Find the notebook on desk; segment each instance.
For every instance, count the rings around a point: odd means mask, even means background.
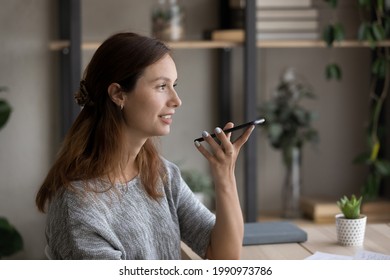
[[[255,223],[245,223],[244,228],[244,236],[243,245],[271,244],[282,243],[296,243],[305,242],[307,239],[307,233],[292,223],[288,222],[257,222]]]

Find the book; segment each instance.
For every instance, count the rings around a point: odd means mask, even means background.
[[[271,244],[284,243],[296,243],[305,242],[307,239],[307,233],[301,229],[297,226],[289,222],[257,222],[253,223],[244,223],[244,234],[243,245]]]
[[[220,41],[243,42],[245,38],[245,34],[244,31],[241,29],[227,29],[225,30],[218,30],[212,31],[211,36],[211,40]]]
[[[387,214],[389,217],[390,215],[390,201],[388,200],[381,200],[377,199],[379,200],[364,202],[362,204],[362,212],[367,214],[372,213],[380,213]]]
[[[318,32],[300,31],[295,31],[293,32],[259,32],[255,35],[257,40],[316,40],[320,38],[320,34]],[[243,42],[245,38],[245,34],[243,30],[239,29],[231,29],[227,30],[216,30],[211,32],[211,40],[220,41],[238,42],[239,43]]]
[[[302,197],[300,203],[301,210],[303,215],[308,218],[312,219],[315,223],[329,223],[335,221],[335,215],[341,212],[337,204],[337,198],[322,198],[306,197]],[[380,200],[378,201],[371,201],[363,203],[361,209],[361,213],[367,216],[368,222],[379,222],[390,221],[390,200]]]
[[[257,21],[256,24],[256,29],[259,31],[282,31],[297,30],[301,31],[306,30],[318,30],[319,25],[317,20],[295,20],[289,21],[283,20],[279,20],[277,21]]]
[[[390,221],[390,202],[389,200],[381,199],[377,199],[379,200],[363,202],[362,205],[361,209],[361,213],[366,215],[369,222],[386,222]]]
[[[256,0],[256,7],[259,8],[277,8],[296,7],[294,8],[301,7],[308,7],[312,6],[312,1],[310,0]],[[245,0],[229,0],[229,4],[230,8],[244,8],[245,6]]]
[[[318,223],[327,223],[335,220],[335,215],[341,212],[336,202],[338,198],[325,198],[305,197],[301,197],[300,204],[301,211],[304,216],[313,220]]]
[[[256,17],[258,21],[266,21],[270,20],[283,21],[285,22],[290,20],[301,21],[305,21],[314,20],[318,19],[319,14],[318,10],[310,6],[299,7],[290,7],[291,3],[294,3],[294,1],[288,1],[289,5],[286,6],[281,4],[280,5],[281,1],[276,0],[271,2],[278,5],[278,7],[256,7]],[[234,0],[234,1],[231,0],[230,5],[229,20],[230,18],[230,28],[244,28],[245,14],[244,7],[245,9],[245,1]],[[259,3],[265,3],[263,0]]]
[[[256,7],[259,8],[265,8],[263,7],[272,8],[293,7],[308,7],[312,6],[312,1],[310,0],[256,0]]]
[[[319,13],[317,9],[307,8],[309,9],[257,9],[256,16],[258,20],[281,20],[279,19],[288,20],[294,20],[317,19],[319,15]]]
[[[298,31],[294,32],[261,32],[257,33],[256,38],[258,40],[316,40],[320,39],[320,34],[317,32],[313,32]]]

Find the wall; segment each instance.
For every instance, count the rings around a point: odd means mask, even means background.
[[[58,90],[56,53],[48,50],[47,46],[50,40],[56,37],[55,30],[57,26],[56,7],[51,0],[3,0],[0,12],[0,66],[0,84],[9,86],[10,92],[0,94],[8,99],[14,109],[10,121],[0,134],[0,215],[7,217],[22,233],[27,248],[14,257],[24,259],[43,259],[44,235],[44,215],[37,212],[34,203],[35,194],[53,160],[59,144],[59,118],[57,96]],[[316,124],[321,136],[321,143],[315,148],[307,146],[304,151],[304,178],[303,193],[311,195],[335,195],[358,190],[365,171],[352,165],[351,160],[364,146],[364,124],[367,114],[367,101],[369,50],[363,49],[258,49],[259,103],[269,98],[278,81],[281,71],[287,66],[294,66],[314,86],[318,99],[307,104],[309,108],[318,111],[320,118]],[[216,117],[218,102],[216,98],[217,86],[217,58],[215,50],[174,50],[174,57],[177,63],[179,78],[178,92],[184,103],[175,116],[172,133],[162,139],[163,154],[169,159],[180,164],[184,168],[194,168],[208,172],[206,160],[193,148],[193,141],[204,129],[211,130],[218,124]],[[88,41],[102,40],[116,31],[130,30],[145,34],[150,34],[149,12],[154,0],[141,1],[117,0],[82,0],[83,40]],[[279,153],[270,147],[261,129],[256,129],[259,136],[258,148],[259,158],[258,204],[260,213],[280,210],[280,193],[283,182],[283,169]],[[188,39],[200,39],[203,30],[217,27],[217,0],[182,0],[187,9]],[[242,48],[235,48],[233,52],[233,64],[234,122],[242,122]],[[343,83],[325,81],[323,70],[330,57],[331,53],[344,69]],[[237,178],[243,204],[242,187],[242,156],[237,165]],[[83,69],[88,62],[93,52],[83,51]],[[352,14],[348,26],[354,27]],[[349,8],[343,12],[355,14]]]
[[[56,95],[56,63],[48,49],[48,43],[52,36],[52,28],[54,20],[52,1],[44,0],[2,0],[0,14],[0,84],[8,87],[9,91],[0,95],[11,103],[13,111],[9,121],[0,133],[0,216],[4,216],[19,230],[23,237],[25,245],[25,250],[13,257],[24,259],[36,259],[43,258],[44,238],[44,222],[45,216],[37,211],[34,203],[35,195],[51,163],[58,141],[58,109]]]

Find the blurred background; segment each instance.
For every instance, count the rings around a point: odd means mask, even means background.
[[[6,86],[8,91],[0,92],[0,98],[5,98],[13,110],[7,123],[0,131],[0,216],[6,217],[21,234],[24,241],[24,249],[12,257],[22,259],[44,259],[45,235],[44,231],[45,215],[38,212],[34,202],[36,193],[54,160],[62,139],[61,131],[60,76],[59,54],[63,49],[54,50],[48,45],[59,38],[59,1],[45,0],[0,0],[0,86]],[[313,123],[319,134],[319,142],[314,145],[305,145],[302,151],[301,172],[302,176],[301,195],[311,197],[335,197],[360,191],[367,171],[363,165],[353,165],[352,160],[366,147],[366,127],[369,111],[369,98],[371,51],[368,47],[340,48],[314,47],[271,47],[257,48],[257,97],[259,105],[270,99],[279,83],[281,75],[286,68],[292,67],[311,85],[317,99],[304,101],[305,107],[319,115]],[[212,48],[173,48],[173,56],[177,65],[179,79],[178,92],[183,102],[182,107],[177,110],[170,135],[161,138],[161,149],[164,156],[186,170],[195,170],[209,175],[207,161],[198,153],[193,144],[193,139],[198,138],[203,130],[211,130],[224,124],[218,123],[218,80],[219,74],[217,49]],[[81,33],[83,42],[100,42],[118,31],[131,31],[146,35],[152,35],[152,11],[158,0],[81,0]],[[256,202],[259,219],[264,216],[278,217],[281,210],[282,192],[285,176],[281,153],[270,145],[265,130],[260,127],[253,132],[257,134],[257,193]],[[220,0],[183,0],[179,2],[185,9],[185,33],[183,41],[202,41],[209,32],[220,28]],[[317,30],[321,37],[322,29],[335,16],[344,23],[346,38],[355,38],[359,19],[356,1],[350,0],[339,1],[338,10],[333,10],[323,1],[313,0],[310,7],[318,9],[318,25]],[[244,48],[239,44],[232,48],[231,74],[232,104],[232,121],[238,124],[244,121],[243,88],[244,79],[243,68]],[[324,69],[331,59],[336,61],[344,71],[341,81],[327,80]],[[236,170],[241,202],[245,204],[243,192],[243,156],[240,155]],[[94,53],[94,49],[82,49],[82,72]]]

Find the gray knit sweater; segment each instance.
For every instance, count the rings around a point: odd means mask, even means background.
[[[56,259],[181,259],[180,241],[182,240],[200,256],[204,256],[210,240],[211,231],[215,223],[215,216],[195,198],[193,194],[181,177],[179,169],[172,163],[164,161],[168,174],[167,185],[163,186],[164,197],[158,201],[151,199],[146,193],[138,177],[123,185],[118,185],[119,192],[108,191],[100,193],[88,192],[84,195],[71,191],[66,191],[54,199],[50,204],[47,218],[46,237],[51,258]],[[83,182],[74,182],[73,186],[77,189],[82,190]]]

